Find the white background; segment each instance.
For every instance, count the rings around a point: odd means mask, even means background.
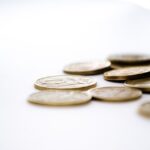
[[[75,2],[71,1],[56,1],[31,2],[7,1],[0,1],[0,67],[1,71],[0,86],[0,150],[101,150],[150,150],[150,121],[143,118],[137,114],[137,110],[140,104],[146,101],[150,101],[150,97],[147,93],[139,100],[126,103],[110,103],[94,101],[86,105],[71,107],[46,107],[28,104],[26,100],[29,95],[36,91],[33,87],[34,80],[44,76],[51,75],[62,74],[63,66],[71,62],[82,60],[104,59],[109,55],[115,53],[143,53],[150,54],[150,10],[135,4],[117,1],[79,1]],[[94,76],[97,80],[99,86],[116,85],[120,84],[104,81],[102,75]]]

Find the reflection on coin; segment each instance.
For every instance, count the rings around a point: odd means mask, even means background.
[[[75,105],[89,102],[91,100],[91,96],[86,93],[78,91],[70,91],[66,90],[68,91],[62,90],[50,90],[48,91],[43,91],[32,94],[28,99],[29,102],[38,104],[47,105],[60,106],[71,105]]]
[[[113,102],[117,102],[126,101],[133,100],[138,98],[141,97],[142,93],[140,90],[126,87],[103,87],[99,88],[96,88],[92,90],[91,91],[92,97],[96,99],[101,100]]]
[[[80,76],[61,75],[56,75],[58,76],[51,76],[38,79],[35,83],[35,88],[42,90],[51,89],[64,89],[68,90],[75,89],[86,89],[91,88],[96,86],[96,81],[94,79],[86,77]]]
[[[150,118],[150,102],[145,102],[147,103],[142,104],[139,109],[138,111],[142,116]]]
[[[104,78],[107,80],[121,80],[119,81],[123,80],[132,79],[136,79],[144,77],[150,77],[150,66],[144,66],[140,67],[131,67],[119,69],[114,70],[110,71],[104,73]]]
[[[142,78],[144,79],[130,80],[126,81],[125,84],[125,85],[129,87],[138,88],[145,92],[150,92],[150,78]]]
[[[150,55],[142,55],[138,54],[140,55],[136,54],[128,54],[120,55],[122,54],[118,55],[120,54],[116,55],[112,55],[108,57],[108,61],[109,59],[112,63],[116,63],[129,64],[139,64],[146,63],[150,63]]]
[[[89,62],[83,62],[75,63],[68,65],[64,68],[64,72],[67,73],[71,74],[86,75],[92,75],[102,73],[110,68],[111,63],[109,61],[101,62],[96,61],[93,61]]]

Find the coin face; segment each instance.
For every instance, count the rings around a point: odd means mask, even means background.
[[[140,97],[141,97],[142,93],[140,90],[126,87],[103,87],[99,88],[96,88],[92,90],[91,89],[91,94],[93,98],[100,100],[106,101],[115,102],[127,101],[137,99]]]
[[[75,89],[86,89],[91,88],[96,86],[96,81],[94,79],[86,77],[80,76],[61,75],[57,75],[59,76],[52,76],[41,78],[36,81],[34,85],[36,86],[34,87],[41,90],[52,89],[64,89],[68,90]]]
[[[92,75],[102,73],[110,68],[111,64],[109,61],[97,62],[99,61],[93,61],[89,62],[83,62],[75,63],[68,65],[64,68],[64,72],[67,73],[71,74],[86,75]]]
[[[150,118],[150,102],[145,102],[147,103],[142,104],[139,109],[138,111],[142,116]]]
[[[112,55],[108,57],[108,61],[109,59],[112,63],[116,63],[131,64],[139,64],[146,63],[150,63],[150,55],[142,55],[138,54],[140,55],[136,54],[127,54],[121,55],[117,54],[119,55]]]
[[[109,80],[123,80],[132,79],[136,79],[144,77],[150,77],[150,66],[143,66],[141,67],[131,67],[119,69],[114,70],[106,72],[105,74],[104,72],[104,79]]]
[[[129,87],[138,88],[145,92],[150,92],[150,76],[149,78],[145,78],[134,80],[127,80],[125,83],[125,85]]]
[[[91,96],[86,93],[79,91],[70,91],[66,90],[68,91],[62,90],[50,90],[48,91],[43,91],[35,93],[30,96],[29,96],[28,100],[29,102],[43,105],[46,105],[61,106],[74,105],[86,103],[90,101],[91,100]]]

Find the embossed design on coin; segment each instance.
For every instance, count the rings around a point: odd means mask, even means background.
[[[129,87],[138,88],[145,92],[150,92],[150,77],[148,78],[146,78],[134,80],[127,80],[125,83],[125,85]]]
[[[122,80],[133,79],[137,79],[143,77],[150,77],[150,66],[144,66],[140,67],[131,67],[119,69],[114,70],[110,71],[104,73],[104,79],[109,80]]]
[[[99,61],[90,61],[92,62],[88,61],[90,62],[83,62],[75,63],[68,65],[64,68],[64,72],[67,73],[71,74],[86,75],[92,75],[102,73],[110,68],[111,64],[109,61],[97,62]]]
[[[137,64],[150,63],[150,55],[146,55],[134,54],[126,54],[120,55],[122,54],[118,55],[120,54],[116,55],[118,54],[114,55],[112,55],[108,57],[108,61],[109,59],[112,63],[116,63],[129,64]]]
[[[145,102],[147,103],[143,103],[138,110],[139,114],[143,115],[142,116],[150,118],[150,102]]]
[[[39,79],[35,82],[35,88],[42,90],[47,89],[64,89],[68,90],[73,89],[86,89],[91,88],[96,86],[96,81],[94,79],[86,77],[80,76],[61,75],[57,75],[59,76],[51,76]]]
[[[91,91],[92,97],[99,100],[109,101],[116,102],[127,101],[136,99],[140,97],[141,97],[142,93],[140,90],[126,87],[99,87],[101,88],[96,88],[92,90]]]
[[[59,106],[74,105],[86,103],[90,101],[91,100],[91,96],[88,94],[84,92],[78,91],[70,91],[66,90],[68,91],[62,90],[51,90],[47,91],[43,91],[32,94],[28,99],[29,102],[38,104],[47,105]]]

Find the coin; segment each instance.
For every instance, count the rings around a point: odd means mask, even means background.
[[[124,87],[114,87],[110,86],[112,87],[103,87],[92,89],[91,92],[92,97],[96,99],[105,101],[116,102],[128,101],[132,100],[137,99],[142,96],[142,92],[140,90],[132,88]]]
[[[129,64],[139,64],[146,63],[150,63],[150,55],[144,55],[140,54],[142,55],[138,54],[122,54],[124,55],[119,54],[121,55],[117,54],[116,55],[112,55],[108,57],[108,61],[109,59],[112,63],[116,63]]]
[[[140,106],[138,110],[139,114],[143,115],[142,116],[150,118],[150,102],[145,102],[147,103],[144,103]]]
[[[132,79],[136,79],[144,77],[150,77],[150,66],[144,66],[140,67],[130,67],[119,69],[114,70],[110,71],[104,73],[104,79],[109,80],[121,80],[119,81],[123,80]]]
[[[68,91],[62,90],[50,90],[46,91],[43,91],[35,93],[30,96],[29,95],[28,101],[32,103],[40,104],[45,105],[61,106],[74,105],[81,104],[89,102],[91,100],[91,96],[88,94],[84,92],[78,91],[70,91],[66,90]]]
[[[141,65],[137,64],[131,64],[133,65],[129,64],[131,65],[127,64],[123,64],[111,63],[111,68],[114,69],[118,69],[128,67],[139,67],[146,66],[150,66],[150,63],[146,64],[142,64],[144,65],[140,64]]]
[[[92,62],[88,61],[90,62],[83,62],[73,63],[66,66],[65,65],[64,72],[67,73],[71,74],[84,75],[92,75],[102,73],[105,71],[106,71],[110,68],[111,64],[109,61],[101,61],[103,62],[97,61],[90,61]]]
[[[139,79],[133,80],[127,80],[125,83],[125,85],[129,87],[138,88],[145,92],[150,92],[150,77],[148,78]]]
[[[96,80],[93,79],[88,77],[79,76],[71,75],[73,76],[67,75],[58,75],[56,76],[52,76],[41,78],[36,81],[34,85],[36,86],[34,87],[41,90],[52,89],[64,89],[68,90],[75,89],[88,89],[96,86]]]

